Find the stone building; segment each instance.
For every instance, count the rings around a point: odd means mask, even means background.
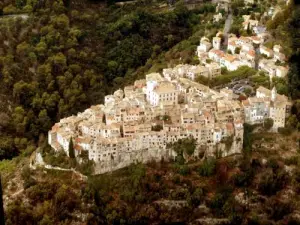
[[[286,118],[290,115],[291,103],[286,96],[278,94],[275,87],[271,90],[269,90],[263,87],[259,87],[256,92],[256,97],[250,97],[242,102],[244,110],[245,116],[245,122],[251,124],[263,123],[266,118],[270,118],[274,121],[273,127],[275,130],[281,127],[285,127]]]
[[[52,127],[48,135],[49,144],[57,151],[63,150],[68,154],[69,143],[72,138],[74,143],[76,156],[80,155],[83,151],[87,151],[89,159],[94,161],[96,165],[96,173],[103,173],[121,168],[136,162],[146,162],[150,160],[161,160],[162,157],[166,159],[175,157],[176,153],[167,147],[170,143],[178,141],[179,139],[193,137],[198,145],[194,156],[198,156],[200,149],[204,149],[206,155],[213,155],[218,151],[223,156],[238,153],[242,150],[243,136],[243,116],[240,103],[232,99],[232,94],[228,89],[217,92],[208,87],[183,77],[171,76],[167,79],[156,73],[146,75],[146,80],[141,80],[132,86],[125,87],[124,91],[118,90],[113,94],[105,97],[104,105],[93,106],[78,115],[63,119]],[[218,66],[210,66],[208,72],[218,70]],[[227,145],[230,139],[230,146]]]

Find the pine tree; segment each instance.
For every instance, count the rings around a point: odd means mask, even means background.
[[[71,158],[75,158],[75,155],[73,142],[72,138],[70,138],[69,147],[69,157]]]
[[[250,27],[250,23],[248,23],[246,33],[247,31],[248,36],[249,35],[252,33]]]
[[[66,8],[70,8],[71,2],[71,0],[64,0],[64,4]]]
[[[2,194],[3,196],[2,191],[2,187],[1,178],[1,174],[0,177],[0,225],[5,225],[4,216],[3,201]]]

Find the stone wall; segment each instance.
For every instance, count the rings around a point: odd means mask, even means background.
[[[126,152],[120,153],[114,158],[112,157],[110,161],[100,162],[95,164],[95,174],[102,174],[107,172],[111,172],[128,166],[133,163],[146,163],[153,160],[155,161],[159,161],[163,158],[166,160],[173,159],[176,155],[176,153],[170,149],[143,149],[145,150],[130,152]]]
[[[128,166],[134,163],[146,163],[152,161],[152,160],[156,161],[160,161],[162,158],[167,161],[175,158],[177,154],[171,149],[145,149],[140,151],[128,152],[119,153],[115,158],[111,158],[111,161],[100,162],[95,164],[95,174],[101,174],[114,171]],[[219,143],[213,146],[206,146],[205,149],[204,157],[210,156],[215,157],[217,156],[216,152],[220,153],[219,157],[225,157],[234,154],[241,153],[241,146],[235,137],[230,148],[229,148],[223,143]],[[194,153],[194,157],[198,157],[201,149],[198,145]]]

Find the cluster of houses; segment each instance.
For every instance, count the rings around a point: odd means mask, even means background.
[[[231,90],[225,89],[218,92],[184,77],[172,78],[167,78],[157,73],[146,75],[146,80],[138,80],[134,84],[105,97],[105,104],[93,106],[78,115],[62,119],[59,123],[55,124],[49,132],[49,143],[56,151],[63,150],[68,154],[70,139],[74,144],[76,157],[87,150],[90,161],[94,159],[98,174],[123,167],[137,161],[145,162],[153,159],[159,161],[163,157],[168,158],[173,157],[177,154],[171,149],[167,148],[168,144],[173,143],[183,138],[193,137],[197,143],[196,157],[201,148],[208,155],[213,155],[218,150],[222,156],[241,152],[243,140],[243,111],[240,102],[232,99],[233,94]],[[224,144],[226,138],[231,140],[230,146]]]
[[[205,37],[201,37],[200,44],[197,48],[196,53],[202,65],[208,65],[212,61],[216,63],[230,71],[236,70],[242,66],[247,66],[262,71],[271,78],[276,77],[285,77],[288,72],[288,67],[284,66],[286,61],[286,57],[281,46],[279,45],[274,45],[273,50],[264,46],[265,41],[269,38],[269,34],[266,32],[265,27],[260,26],[258,20],[251,20],[249,15],[243,15],[244,21],[243,26],[245,30],[250,29],[256,35],[252,36],[242,36],[238,37],[233,34],[228,34],[228,42],[226,46],[222,46],[223,40],[223,34],[219,31],[214,38],[211,40]]]
[[[222,34],[218,33],[216,37],[214,37],[211,44],[209,39],[204,37],[201,39],[200,44],[197,48],[197,54],[202,64],[208,64],[212,61],[218,63],[222,67],[226,67],[230,71],[238,70],[237,69],[242,66],[248,66],[255,69],[255,65],[256,53],[253,44],[255,42],[260,42],[261,40],[255,37],[243,37],[237,38],[234,34],[230,34],[228,41],[227,52],[221,49],[222,45]]]
[[[197,77],[201,76],[210,79],[214,78],[220,75],[221,75],[221,66],[217,63],[209,63],[211,64],[202,65],[198,65],[180,64],[173,68],[169,68],[163,69],[163,76],[169,81],[179,78],[184,77],[182,78],[187,78],[194,81]]]
[[[244,119],[246,123],[252,124],[263,123],[266,118],[271,118],[273,121],[273,128],[277,129],[285,126],[286,119],[290,112],[292,104],[286,96],[278,94],[275,87],[271,90],[265,88],[261,86],[256,90],[256,94],[254,97],[250,97],[242,102],[243,109],[244,113]]]
[[[275,45],[274,44],[273,49],[268,48],[264,46],[260,46],[259,50],[261,54],[265,56],[266,57],[261,58],[258,63],[258,70],[263,71],[271,78],[276,77],[284,78],[287,74],[289,70],[287,66],[283,66],[279,64],[284,64],[286,60],[286,57],[284,53],[282,53],[282,47],[279,45]]]
[[[69,155],[69,145],[72,138],[74,145],[75,155],[79,156],[84,152],[88,152],[88,158],[96,163],[96,173],[103,173],[121,168],[135,162],[146,162],[150,160],[161,160],[162,156],[166,159],[175,157],[177,153],[167,146],[181,139],[192,137],[196,140],[197,146],[194,156],[201,154],[210,155],[218,154],[224,156],[241,152],[243,143],[243,122],[259,123],[266,118],[272,118],[274,122],[274,128],[283,127],[285,123],[285,119],[289,112],[290,104],[285,96],[277,95],[275,88],[271,91],[263,88],[257,89],[257,96],[241,102],[234,99],[232,90],[225,88],[218,92],[194,81],[183,75],[190,72],[175,72],[186,67],[181,65],[174,68],[164,70],[163,75],[156,73],[146,75],[146,79],[135,81],[134,85],[125,87],[124,90],[116,90],[113,95],[105,96],[104,104],[93,106],[78,115],[62,119],[52,127],[48,135],[49,144],[57,151],[63,150]],[[186,71],[191,71],[188,67]]]

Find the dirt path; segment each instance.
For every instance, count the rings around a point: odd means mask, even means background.
[[[32,170],[36,170],[38,166],[39,167],[43,167],[47,169],[53,170],[66,171],[72,172],[78,176],[79,176],[81,180],[86,180],[88,179],[87,176],[84,175],[77,171],[73,168],[69,169],[58,167],[53,166],[45,163],[43,159],[42,155],[39,151],[38,153],[38,149],[31,155],[30,160],[29,166]]]

